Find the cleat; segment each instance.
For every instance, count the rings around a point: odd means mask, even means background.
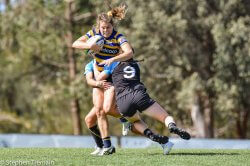
[[[131,129],[132,128],[132,124],[129,122],[123,122],[122,125],[122,135],[124,136],[128,135],[128,133]]]
[[[164,144],[168,142],[169,140],[170,139],[166,136],[158,135],[159,134],[154,134],[150,136],[150,138],[151,140],[159,143],[160,144]]]
[[[102,148],[98,147],[97,147],[94,149],[96,150],[89,154],[94,155],[99,155],[99,154],[102,150]]]
[[[186,131],[182,129],[175,126],[171,126],[169,129],[171,134],[172,133],[179,135],[182,139],[189,140],[191,138],[190,134]]]
[[[101,152],[98,154],[99,156],[108,155],[115,153],[115,147],[111,146],[107,148],[103,148]]]
[[[164,144],[159,144],[162,146],[163,150],[163,154],[165,155],[169,154],[169,153],[171,150],[174,144],[175,143],[173,143],[169,141],[168,142]]]

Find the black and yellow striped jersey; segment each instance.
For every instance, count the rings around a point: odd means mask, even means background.
[[[96,61],[98,68],[99,71],[103,71],[104,66],[98,64],[100,63],[104,60],[111,58],[118,55],[120,51],[121,45],[127,42],[127,40],[124,36],[123,34],[119,33],[115,30],[114,29],[112,33],[109,38],[105,38],[104,45],[102,49],[99,53],[96,53],[94,57]],[[88,39],[97,34],[101,35],[101,33],[97,33],[94,28],[85,34],[85,38]]]

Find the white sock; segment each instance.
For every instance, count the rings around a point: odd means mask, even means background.
[[[165,124],[167,128],[170,123],[174,123],[175,124],[174,120],[172,116],[167,116],[165,119]]]

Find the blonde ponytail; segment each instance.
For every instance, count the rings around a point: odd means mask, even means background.
[[[114,25],[114,19],[120,20],[124,19],[127,11],[128,6],[124,3],[120,4],[118,7],[112,8],[111,9],[111,10],[106,13],[102,13],[98,15],[97,20],[95,27],[95,28],[97,32],[99,31],[100,21],[102,21],[107,22],[112,24],[113,27]]]
[[[108,10],[107,14],[109,17],[113,17],[115,19],[120,20],[124,19],[127,11],[128,6],[124,3],[120,4],[118,7],[112,8],[109,12]]]

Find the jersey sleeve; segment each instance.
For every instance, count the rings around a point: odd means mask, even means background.
[[[105,66],[103,72],[107,75],[111,75],[111,71],[109,69],[105,69]]]
[[[103,72],[108,75],[111,75],[112,71],[110,70],[112,69],[111,66],[113,63],[109,66],[104,66],[104,68]]]
[[[122,34],[117,35],[117,38],[116,38],[118,42],[119,46],[121,46],[123,44],[128,42],[124,35]]]
[[[120,62],[113,62],[110,66],[106,66],[105,65],[104,70],[107,70],[108,74],[111,75],[113,71]]]
[[[94,65],[93,59],[92,61],[88,63],[85,67],[85,70],[84,75],[88,74],[89,73],[94,71],[94,70],[93,66],[94,68],[93,63]]]
[[[87,40],[93,36],[94,36],[94,30],[93,29],[89,31],[84,35],[84,36]]]

